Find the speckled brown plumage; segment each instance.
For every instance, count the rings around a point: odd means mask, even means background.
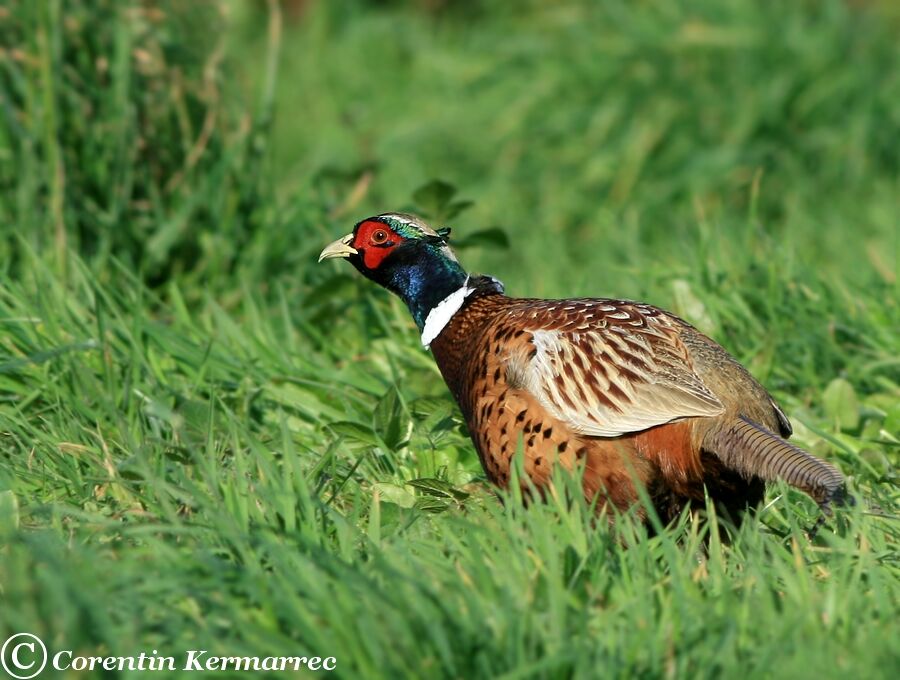
[[[540,300],[508,298],[486,285],[485,292],[474,294],[430,346],[440,369],[461,408],[488,478],[502,487],[509,482],[512,456],[521,449],[526,473],[540,490],[548,481],[554,464],[570,469],[582,464],[584,492],[591,499],[598,494],[624,511],[638,500],[635,480],[646,486],[662,518],[671,519],[687,502],[704,500],[704,490],[734,517],[763,498],[764,480],[748,466],[732,468],[706,446],[743,417],[781,435],[790,434],[788,421],[763,387],[719,346],[681,319],[648,305],[618,300]],[[547,351],[547,337],[539,333],[557,333],[555,340],[567,343],[565,351],[555,346],[554,359],[540,356]],[[805,488],[821,502],[829,500],[834,488]],[[831,467],[809,456],[819,472]],[[830,481],[841,480],[836,470]],[[545,387],[555,382],[559,390]]]

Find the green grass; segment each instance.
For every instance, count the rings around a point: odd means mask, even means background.
[[[219,5],[159,4],[160,16],[74,1],[12,4],[0,13],[0,443],[0,643],[15,631],[37,633],[51,649],[116,656],[207,649],[212,655],[334,655],[341,677],[895,677],[900,666],[897,464],[900,428],[900,24],[887,3],[625,3],[415,3],[317,2],[298,15],[266,16],[261,4],[231,4],[230,31],[212,31]],[[556,500],[526,509],[487,488],[459,415],[404,308],[342,263],[314,265],[319,250],[368,213],[428,203],[415,188],[437,176],[475,204],[453,220],[455,239],[496,225],[507,235],[460,251],[465,265],[500,276],[514,295],[635,297],[672,309],[718,339],[769,387],[793,418],[796,442],[842,467],[858,500],[808,542],[804,532],[818,517],[812,501],[780,484],[770,488],[764,508],[738,530],[688,516],[653,537],[626,517],[612,530],[581,504]]]

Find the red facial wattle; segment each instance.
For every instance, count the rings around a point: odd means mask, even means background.
[[[384,260],[403,239],[385,224],[378,221],[366,221],[359,225],[352,245],[361,254],[365,267],[370,270],[376,270]],[[379,243],[373,236],[378,232],[385,232],[388,237]]]

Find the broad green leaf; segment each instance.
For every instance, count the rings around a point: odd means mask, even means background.
[[[900,438],[900,402],[888,410],[888,411],[883,424],[884,429],[887,433],[896,438]]]
[[[462,501],[469,497],[470,494],[454,487],[449,483],[443,480],[435,478],[419,478],[408,481],[407,484],[428,495],[440,498],[451,498],[458,501]]]
[[[417,208],[424,216],[430,219],[437,219],[445,215],[447,206],[449,205],[456,193],[456,188],[451,184],[438,178],[421,186],[413,192],[413,199]]]
[[[401,485],[382,482],[377,482],[372,485],[373,492],[378,493],[382,501],[392,503],[401,507],[412,508],[416,501],[416,495]]]
[[[12,490],[0,491],[0,536],[7,535],[18,529],[19,525],[19,512],[18,501]]]
[[[433,497],[419,497],[416,501],[414,508],[425,512],[437,514],[445,511],[450,507],[449,503]]]
[[[848,381],[842,378],[836,378],[829,383],[824,392],[822,398],[823,407],[830,420],[843,430],[852,430],[858,428],[860,417],[859,401],[853,387]]]
[[[447,221],[451,220],[472,206],[475,202],[468,200],[456,200],[451,202],[444,208],[444,212],[440,217],[442,221]]]
[[[350,440],[365,444],[372,446],[379,446],[380,442],[372,428],[362,424],[350,421],[338,421],[340,422],[331,423],[327,426],[336,433]]]
[[[391,450],[396,450],[407,444],[412,428],[412,421],[408,411],[396,387],[392,386],[381,398],[375,408],[373,415],[374,430]]]
[[[484,247],[501,249],[506,250],[510,248],[510,242],[508,237],[504,231],[498,227],[493,227],[468,234],[461,238],[452,241],[453,248],[462,249],[477,247]]]

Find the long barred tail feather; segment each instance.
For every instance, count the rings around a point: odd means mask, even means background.
[[[844,477],[835,467],[788,442],[764,427],[744,417],[740,417],[728,425],[709,433],[703,447],[715,454],[729,467],[748,477],[755,476],[768,481],[780,479],[805,492],[818,502],[823,512],[828,515],[832,504],[843,504],[848,501]]]

